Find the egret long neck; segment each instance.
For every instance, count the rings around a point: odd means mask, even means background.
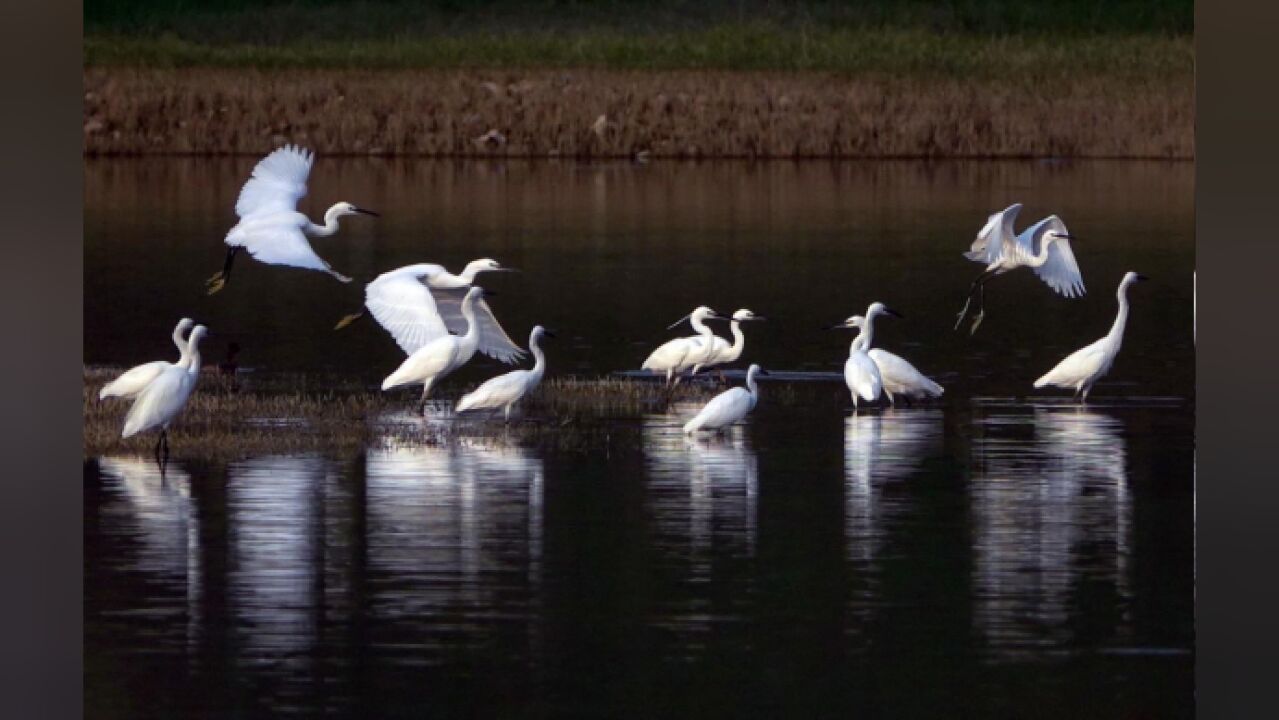
[[[1050,233],[1044,240],[1040,247],[1038,254],[1033,256],[1028,259],[1028,264],[1033,267],[1039,267],[1047,262],[1049,255],[1050,245],[1054,242],[1060,241],[1062,239]]]
[[[535,363],[530,372],[536,378],[540,380],[545,371],[545,357],[540,345],[540,337],[536,336],[530,339],[529,348],[535,359]]]
[[[461,306],[461,313],[468,324],[466,332],[460,339],[463,344],[472,348],[478,346],[478,339],[479,331],[477,326],[475,309],[474,306],[477,301],[474,296],[469,294],[464,299]]]
[[[732,360],[736,360],[740,356],[744,349],[744,334],[741,329],[740,322],[734,319],[731,324],[731,330],[734,341],[729,351],[729,355]]]
[[[877,313],[872,312],[868,312],[863,324],[861,332],[857,339],[853,342],[861,341],[860,349],[869,350],[873,339],[873,323]]]
[[[183,333],[184,327],[180,325],[174,329],[172,337],[174,344],[179,349],[180,354],[185,352],[187,346],[187,342],[183,337]]]
[[[865,330],[861,329],[851,342],[850,347],[850,356],[858,352],[863,349],[864,345],[865,335],[864,337]]]
[[[201,336],[193,331],[192,335],[186,344],[177,366],[192,373],[199,373],[201,365],[201,358],[198,347]]]
[[[1129,303],[1127,297],[1127,290],[1130,283],[1124,282],[1120,286],[1117,292],[1118,303],[1119,307],[1116,318],[1107,337],[1111,343],[1117,346],[1121,341],[1126,326],[1126,322],[1129,314]]]
[[[747,372],[746,382],[747,388],[752,398],[752,404],[758,399],[758,389],[756,381],[756,370],[753,368]]]
[[[339,207],[336,204],[327,210],[324,216],[325,224],[321,226],[311,222],[307,230],[307,234],[314,236],[329,236],[334,234],[339,228],[338,218],[339,216]]]

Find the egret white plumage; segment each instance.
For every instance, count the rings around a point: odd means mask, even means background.
[[[365,287],[365,306],[374,318],[393,338],[406,354],[411,355],[432,341],[452,334],[461,335],[469,330],[471,323],[460,312],[464,301],[479,272],[511,271],[490,258],[470,262],[460,275],[451,274],[438,264],[414,264],[383,273]],[[478,351],[509,365],[523,358],[526,354],[507,334],[496,319],[484,296],[497,294],[490,290],[476,299],[474,306]],[[340,329],[362,315],[356,312],[341,319],[334,329]]]
[[[138,394],[126,417],[121,437],[126,438],[158,427],[160,431],[155,448],[156,462],[161,462],[161,450],[166,461],[169,453],[167,437],[167,429],[184,407],[198,381],[200,365],[199,343],[208,330],[202,325],[196,325],[188,337],[185,351],[177,363],[169,364]]]
[[[945,390],[941,386],[921,373],[909,362],[897,355],[879,348],[873,348],[866,353],[877,367],[880,373],[883,391],[890,403],[895,405],[895,396],[901,396],[909,399],[919,397],[940,397]],[[860,328],[865,320],[858,314],[847,321]]]
[[[245,249],[258,262],[322,271],[345,283],[352,279],[337,272],[312,249],[306,236],[327,237],[338,231],[340,217],[356,214],[378,216],[375,212],[360,208],[348,202],[339,202],[330,207],[324,215],[324,225],[318,225],[296,209],[298,201],[307,193],[306,182],[314,160],[314,153],[299,147],[287,145],[277,149],[258,162],[238,197],[235,210],[240,220],[227,234],[224,242],[229,246],[223,269],[207,280],[209,294],[219,292],[229,280],[233,261],[240,250]]]
[[[721,430],[739,422],[756,406],[758,399],[758,389],[755,376],[769,374],[757,364],[752,364],[747,371],[745,387],[737,387],[729,389],[712,398],[697,415],[686,423],[683,427],[684,434],[692,434],[700,430]]]
[[[642,369],[660,373],[665,371],[667,384],[671,385],[673,377],[699,363],[709,359],[714,348],[714,334],[704,321],[712,319],[725,320],[726,318],[707,306],[700,306],[693,311],[670,325],[667,329],[674,328],[686,319],[699,335],[674,339],[665,343],[651,353],[642,365]],[[678,376],[673,383],[678,384]]]
[[[165,361],[153,361],[130,368],[100,390],[99,400],[111,397],[132,398],[138,394],[166,368],[173,364]],[[184,336],[195,322],[189,318],[182,318],[174,328],[172,336],[174,344],[179,350],[180,356],[186,352],[187,342]]]
[[[545,370],[545,357],[540,345],[543,337],[555,338],[555,334],[539,325],[532,329],[529,340],[529,349],[536,361],[532,369],[512,371],[487,380],[474,390],[461,398],[455,407],[455,411],[460,413],[472,410],[504,408],[504,420],[509,423],[512,407],[541,383]]]
[[[476,352],[480,335],[476,314],[476,304],[486,294],[484,289],[473,285],[467,292],[461,304],[461,314],[467,324],[466,332],[460,336],[446,334],[431,340],[409,355],[397,369],[384,380],[381,387],[383,391],[406,385],[423,383],[422,401],[424,410],[426,399],[433,385],[469,361]]]
[[[712,353],[709,359],[694,365],[690,375],[695,376],[700,370],[736,362],[740,357],[744,349],[745,338],[741,326],[741,322],[762,321],[766,318],[754,314],[751,310],[743,308],[733,313],[730,325],[732,334],[734,339],[731,345],[722,337],[714,336]],[[724,377],[722,371],[720,371],[721,381]]]
[[[1083,295],[1085,291],[1082,276],[1069,242],[1074,238],[1057,215],[1049,215],[1017,235],[1014,231],[1014,222],[1022,207],[1021,203],[1015,203],[1004,210],[991,215],[964,256],[970,260],[986,264],[986,269],[972,282],[965,305],[959,314],[955,328],[959,327],[967,313],[974,294],[979,294],[979,309],[969,334],[975,332],[984,317],[984,288],[986,283],[994,277],[1023,266],[1032,268],[1039,277],[1057,293],[1069,298]]]
[[[1073,389],[1077,397],[1082,391],[1081,402],[1085,402],[1088,394],[1094,384],[1109,371],[1121,347],[1129,311],[1127,292],[1129,286],[1136,282],[1146,280],[1146,276],[1133,272],[1127,272],[1121,281],[1117,290],[1118,312],[1111,329],[1106,336],[1068,356],[1046,374],[1034,382],[1035,389],[1050,386]]]
[[[842,329],[859,328],[860,332],[850,345],[849,356],[845,363],[844,374],[846,383],[856,410],[859,406],[859,398],[868,402],[876,402],[883,394],[883,382],[881,373],[876,363],[869,356],[868,351],[873,340],[873,322],[881,313],[900,318],[901,314],[879,302],[874,302],[868,308],[864,316],[852,316],[841,323],[834,325],[829,329]]]

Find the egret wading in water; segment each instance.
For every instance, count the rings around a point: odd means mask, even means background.
[[[658,373],[665,373],[668,387],[673,387],[679,383],[678,374],[710,358],[713,351],[715,335],[709,327],[704,324],[706,320],[725,320],[729,319],[706,306],[700,306],[690,313],[668,326],[668,331],[686,320],[699,335],[674,339],[665,343],[651,353],[642,365],[642,369]]]
[[[1127,272],[1117,290],[1118,312],[1111,329],[1106,336],[1068,356],[1049,372],[1034,382],[1035,389],[1050,386],[1073,389],[1077,397],[1082,391],[1081,402],[1086,402],[1087,396],[1095,383],[1109,371],[1121,347],[1129,311],[1127,295],[1128,286],[1149,278],[1134,272]]]
[[[979,297],[978,311],[974,318],[970,333],[974,333],[984,317],[984,289],[987,282],[994,277],[1024,266],[1032,268],[1037,275],[1056,292],[1068,298],[1082,296],[1085,291],[1080,271],[1069,242],[1074,238],[1067,230],[1063,222],[1055,215],[1042,219],[1018,235],[1014,231],[1014,222],[1022,207],[1021,203],[1015,203],[1004,210],[990,215],[968,252],[963,254],[967,259],[986,264],[986,269],[972,282],[965,304],[958,317],[955,329],[959,328],[968,312],[974,293]]]
[[[763,321],[767,318],[753,314],[751,310],[742,308],[732,314],[730,326],[734,340],[731,346],[723,337],[715,336],[713,340],[713,349],[709,359],[693,366],[690,376],[695,376],[700,370],[736,362],[740,357],[744,349],[745,337],[741,327],[742,322]],[[723,372],[718,370],[721,382],[726,382]]]
[[[109,397],[132,398],[138,394],[165,369],[174,365],[165,361],[151,361],[131,368],[106,385],[100,390],[99,399],[103,400]],[[173,330],[172,339],[180,354],[180,359],[187,351],[188,341],[183,337],[195,322],[189,318],[181,318]]]
[[[504,408],[504,422],[509,423],[512,407],[540,384],[545,372],[545,357],[540,345],[543,337],[554,338],[555,334],[539,325],[533,328],[530,334],[528,347],[535,359],[534,368],[527,370],[515,370],[487,380],[474,390],[461,398],[455,408],[458,413],[474,410]]]
[[[895,397],[900,396],[907,399],[919,398],[940,397],[944,392],[943,387],[921,373],[910,363],[901,357],[880,348],[873,348],[866,353],[877,367],[881,378],[883,391],[891,404],[895,405]],[[864,318],[857,314],[846,321],[857,327],[864,325]]]
[[[438,264],[414,264],[383,273],[365,287],[365,306],[376,321],[387,331],[406,354],[411,355],[430,342],[453,333],[459,335],[468,331],[470,323],[462,316],[461,307],[479,272],[514,271],[503,267],[494,259],[482,259],[470,262],[460,275],[451,274]],[[479,352],[505,363],[513,363],[523,358],[526,353],[504,332],[482,295],[475,303],[475,320],[478,335],[477,348]],[[356,312],[341,319],[334,328],[341,329],[364,314]],[[496,295],[491,290],[484,295]]]
[[[757,375],[769,375],[757,364],[752,364],[747,371],[745,387],[737,387],[729,389],[712,398],[695,417],[688,421],[683,427],[684,434],[692,434],[700,430],[720,431],[742,420],[756,406],[758,399]]]
[[[229,280],[234,259],[242,248],[261,263],[295,267],[326,272],[342,282],[348,282],[352,279],[335,271],[330,265],[316,254],[306,236],[327,237],[338,231],[338,219],[343,216],[357,214],[377,216],[375,212],[357,207],[349,202],[340,202],[330,207],[324,215],[324,225],[317,225],[296,209],[297,203],[307,193],[306,182],[314,160],[314,153],[288,144],[274,151],[258,163],[240,193],[234,209],[241,220],[226,234],[225,243],[229,246],[223,268],[207,281],[208,293],[213,294],[221,290]]]
[[[844,375],[856,411],[859,407],[859,398],[868,402],[878,401],[883,392],[883,382],[881,373],[876,363],[870,358],[868,351],[873,340],[873,320],[881,314],[902,318],[901,314],[879,302],[874,302],[868,308],[864,316],[853,315],[841,323],[832,326],[828,329],[860,329],[859,333],[850,344],[849,356],[845,364]]]
[[[467,292],[461,304],[461,313],[467,324],[465,333],[459,336],[446,334],[430,341],[409,355],[393,373],[385,378],[381,386],[383,391],[406,385],[423,383],[422,408],[424,412],[426,400],[432,387],[442,379],[468,362],[476,352],[480,337],[476,314],[476,303],[488,293],[480,286],[473,286]]]
[[[169,451],[167,436],[167,428],[183,409],[197,383],[200,370],[200,356],[197,345],[207,332],[205,326],[197,325],[191,332],[182,356],[177,363],[169,364],[138,394],[126,416],[121,438],[127,438],[159,427],[160,431],[154,451],[157,463],[163,464],[168,459]]]

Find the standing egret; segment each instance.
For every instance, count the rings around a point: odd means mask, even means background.
[[[178,362],[163,369],[137,396],[127,415],[121,437],[126,438],[158,427],[160,431],[154,451],[158,464],[168,460],[167,428],[184,407],[198,381],[200,366],[199,342],[208,330],[202,325],[197,325],[190,333],[183,356]],[[163,448],[163,461],[160,455]]]
[[[909,399],[917,397],[940,397],[945,390],[941,386],[918,371],[911,363],[893,353],[877,348],[868,351],[868,355],[878,368],[882,382],[882,388],[890,403],[895,405],[895,396],[899,395]],[[852,317],[847,321],[860,328],[864,323],[864,318],[859,315]]]
[[[541,381],[545,372],[545,357],[540,345],[542,337],[554,338],[555,334],[539,325],[532,329],[529,340],[529,348],[535,359],[534,367],[529,370],[515,370],[487,380],[474,390],[462,397],[455,407],[455,411],[460,413],[470,410],[504,408],[504,421],[509,423],[512,407],[535,388]]]
[[[986,283],[994,277],[1023,266],[1031,267],[1038,276],[1056,292],[1068,298],[1081,296],[1085,293],[1081,272],[1071,249],[1070,240],[1075,239],[1067,230],[1063,222],[1055,215],[1042,219],[1018,235],[1014,231],[1014,222],[1022,207],[1021,203],[1015,203],[1004,210],[991,215],[964,256],[970,260],[986,264],[986,269],[972,282],[965,305],[959,314],[955,328],[959,327],[967,313],[974,294],[979,294],[979,309],[969,333],[974,333],[984,317],[984,288]]]
[[[758,321],[764,321],[764,317],[755,315],[751,310],[742,308],[732,314],[731,330],[734,340],[731,345],[723,338],[716,335],[713,339],[713,348],[711,356],[708,360],[694,365],[690,375],[695,376],[702,368],[709,368],[734,362],[739,359],[744,349],[744,335],[741,329],[741,322]],[[725,380],[721,369],[719,373],[721,381]]]
[[[879,302],[874,302],[868,308],[864,316],[852,316],[840,323],[830,327],[830,329],[841,329],[860,328],[860,332],[850,345],[849,356],[845,364],[844,375],[856,411],[859,405],[859,398],[873,403],[879,399],[883,391],[883,382],[881,373],[876,363],[869,356],[868,351],[873,340],[873,321],[880,313],[900,318],[901,314]]]
[[[327,237],[338,231],[338,219],[343,216],[357,214],[377,216],[375,212],[357,207],[349,202],[339,202],[329,208],[324,216],[324,225],[317,225],[296,209],[297,203],[307,193],[306,182],[314,160],[314,154],[302,148],[286,145],[272,152],[258,163],[240,193],[235,208],[240,221],[226,234],[225,243],[229,246],[223,269],[207,280],[209,294],[219,292],[229,280],[233,262],[240,249],[246,249],[253,258],[263,263],[296,267],[326,272],[342,282],[348,282],[352,279],[335,271],[331,266],[314,252],[306,236]]]
[[[511,271],[490,258],[470,262],[460,275],[451,274],[438,264],[414,264],[383,273],[366,286],[365,305],[374,318],[393,338],[406,354],[411,355],[431,341],[448,335],[466,333],[470,324],[461,314],[462,302],[480,272]],[[526,353],[505,333],[482,295],[475,303],[479,352],[505,363],[513,363],[523,358]],[[356,312],[341,319],[334,329],[340,329],[364,314]]]
[[[755,378],[759,375],[769,375],[757,364],[753,364],[749,367],[746,377],[746,387],[737,387],[729,389],[712,398],[697,415],[686,423],[683,427],[684,434],[692,434],[700,430],[722,430],[742,420],[756,405],[758,398],[758,390]]]
[[[665,343],[651,353],[642,365],[642,369],[659,373],[665,371],[667,386],[672,386],[672,377],[683,371],[709,358],[714,348],[714,333],[704,324],[705,320],[712,319],[725,320],[726,318],[707,306],[700,306],[693,311],[670,325],[667,329],[674,328],[686,319],[699,335],[674,339]],[[680,380],[676,376],[674,386]]]
[[[409,355],[397,369],[384,380],[381,387],[383,391],[402,386],[423,383],[422,401],[423,411],[430,390],[434,384],[466,363],[474,356],[479,342],[480,332],[477,321],[475,305],[487,292],[479,286],[471,286],[461,304],[461,313],[467,324],[466,332],[459,336],[446,334],[430,341]]]
[[[1117,291],[1119,309],[1111,330],[1106,336],[1068,356],[1049,372],[1034,382],[1034,388],[1049,386],[1072,388],[1077,396],[1082,392],[1081,402],[1085,402],[1088,394],[1094,384],[1109,371],[1120,349],[1129,311],[1127,288],[1134,283],[1149,278],[1134,272],[1128,272],[1122,279]]]
[[[152,361],[131,368],[103,387],[99,394],[100,401],[109,397],[132,398],[138,394],[166,368],[173,364],[164,361]],[[187,341],[184,336],[195,322],[189,318],[182,318],[174,328],[172,338],[181,355],[186,353]]]

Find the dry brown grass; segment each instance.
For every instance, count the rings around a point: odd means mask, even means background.
[[[96,67],[85,69],[84,150],[91,155],[163,153],[261,154],[286,141],[304,144],[325,155],[358,154],[425,156],[759,158],[929,157],[1107,157],[1188,159],[1194,157],[1193,76],[1161,75],[1145,79],[1089,75],[1019,83],[939,77],[897,78],[811,73],[692,71],[651,72],[596,70],[406,70],[384,71],[329,70],[155,69]]]

